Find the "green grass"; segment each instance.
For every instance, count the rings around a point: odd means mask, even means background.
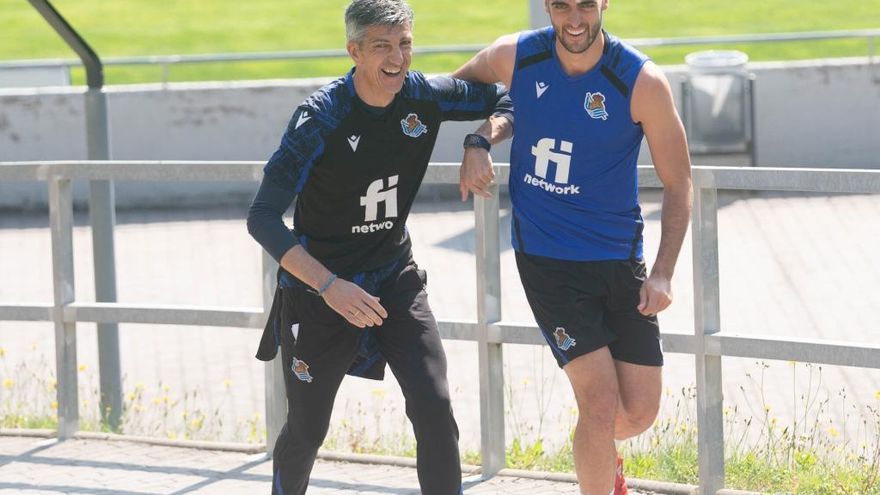
[[[248,0],[177,0],[173,2],[120,0],[56,0],[52,3],[103,57],[144,55],[271,51],[341,48],[344,43],[342,13],[348,0]],[[630,0],[613,2],[606,16],[606,26],[623,38],[666,37],[880,28],[880,11],[872,1],[799,2],[794,0],[764,0],[760,2],[732,2],[717,0],[681,0],[674,2]],[[528,19],[526,0],[484,0],[480,2],[453,0],[410,0],[416,13],[416,45],[488,43],[500,35],[527,28]],[[47,58],[73,58],[72,53],[27,2],[20,0],[0,0],[0,60]],[[170,81],[282,78],[338,75],[350,66],[346,58],[292,62],[201,64],[171,68]],[[827,42],[793,42],[730,46],[748,52],[752,60],[776,60],[865,55],[868,51],[865,39]],[[107,83],[154,82],[162,79],[162,71],[156,67],[124,67],[107,69]],[[449,72],[467,60],[467,55],[418,56],[412,67],[428,72]],[[684,54],[707,47],[646,49],[654,59],[663,64],[682,63]],[[74,71],[74,82],[83,82],[82,71]]]
[[[757,398],[754,411],[724,410],[726,487],[764,492],[818,495],[880,495],[880,390],[875,393],[876,402],[862,411],[847,399],[845,388],[832,397],[821,392],[822,366],[794,363],[788,365],[793,387],[798,379],[811,383],[807,391],[795,400],[794,423],[779,421],[764,400],[764,374],[779,374],[781,369],[757,361],[754,371],[747,373],[740,388],[749,397]],[[153,388],[139,383],[127,388],[120,433],[138,436],[257,443],[266,442],[266,433],[260,413],[244,418],[229,418],[226,404],[236,384],[229,378],[222,381],[226,394],[213,401],[196,390],[180,391],[160,382]],[[624,443],[622,449],[627,477],[694,484],[698,483],[697,431],[695,425],[696,396],[694,387],[685,387],[677,395],[667,390],[665,401],[670,407],[647,432]],[[538,397],[526,390],[527,380],[520,385],[505,380],[508,425],[512,433],[505,459],[510,468],[573,473],[572,438],[576,409],[557,420],[541,413],[538,421],[519,418],[513,405],[529,399],[545,404],[547,394],[553,392],[552,376],[534,375],[541,391]],[[24,356],[7,356],[6,350],[0,345],[0,428],[57,428],[56,382],[48,357],[36,354],[36,347]],[[365,402],[345,403],[344,420],[332,426],[323,447],[334,451],[414,457],[416,452],[410,426],[399,405],[387,400],[383,389],[375,388]],[[97,374],[82,364],[79,368],[81,431],[110,431],[98,412]],[[832,405],[847,411],[841,423],[830,423],[827,412]],[[562,445],[549,450],[543,436],[558,434],[567,435]],[[480,452],[463,451],[462,462],[480,465]],[[857,436],[848,438],[843,433],[852,422],[859,425]]]

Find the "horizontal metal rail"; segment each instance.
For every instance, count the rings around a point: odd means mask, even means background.
[[[0,181],[45,181],[50,179],[148,181],[260,181],[265,162],[251,161],[95,161],[80,160],[72,161],[0,162]],[[693,166],[692,171],[695,183],[699,182],[704,189],[732,190],[843,193],[880,193],[880,170],[868,169],[828,169],[773,167],[733,167]],[[460,163],[434,162],[428,169],[424,180],[425,184],[458,184]],[[651,165],[640,165],[638,169],[640,188],[663,187]],[[496,181],[502,183],[508,180],[509,164],[496,163]]]
[[[775,338],[719,333],[706,337],[706,354],[711,355],[801,362],[880,369],[880,345],[848,342],[837,342],[812,339],[786,338],[783,345]],[[64,307],[63,318],[64,322],[124,323],[249,328],[262,328],[265,323],[264,308],[254,307],[239,308],[149,304],[139,305],[116,303],[74,303]],[[500,321],[489,326],[487,342],[505,344],[545,345],[546,341],[536,330],[536,326],[530,323]],[[53,306],[48,304],[5,304],[0,307],[0,321],[52,321]],[[438,323],[442,339],[465,341],[478,341],[478,323],[471,320],[440,320]],[[662,333],[664,352],[693,354],[695,349],[694,335],[668,331]]]
[[[625,40],[630,44],[639,48],[710,45],[723,45],[749,43],[769,43],[807,41],[823,41],[847,39],[867,39],[869,43],[869,56],[873,57],[875,48],[873,40],[880,37],[880,29],[757,34],[746,34],[713,36],[662,38],[634,38]],[[165,66],[188,64],[282,61],[349,57],[345,49],[321,49],[317,50],[236,53],[184,54],[112,57],[103,59],[104,66],[160,65]],[[35,59],[0,62],[0,70],[20,68],[69,68],[81,65],[81,61],[74,59]],[[423,55],[434,54],[473,54],[484,48],[486,44],[461,44],[453,45],[416,47],[414,53]]]

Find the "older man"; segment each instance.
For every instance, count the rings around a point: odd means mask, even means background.
[[[316,454],[327,432],[335,394],[346,373],[381,379],[386,360],[401,386],[417,443],[418,477],[425,495],[453,495],[462,492],[457,427],[450,404],[446,359],[425,291],[426,277],[413,260],[405,222],[424,176],[441,121],[483,119],[491,114],[502,93],[495,85],[468,83],[447,77],[428,78],[410,70],[413,14],[404,0],[354,0],[346,9],[347,48],[355,66],[348,74],[321,88],[296,109],[278,149],[265,167],[265,176],[250,211],[247,225],[254,238],[280,263],[279,290],[257,357],[269,361],[281,346],[289,408],[287,422],[274,448],[274,495],[304,494]],[[296,200],[293,232],[283,225],[282,213]]]

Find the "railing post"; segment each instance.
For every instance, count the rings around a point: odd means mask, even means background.
[[[71,181],[67,179],[49,178],[49,185],[50,228],[52,249],[54,302],[53,317],[55,332],[58,425],[57,434],[60,439],[70,438],[78,429],[79,418],[78,409],[78,389],[76,343],[76,321],[66,322],[64,316],[64,307],[75,300],[72,228],[72,190]]]
[[[502,344],[489,341],[490,325],[501,320],[500,244],[499,239],[499,193],[497,185],[491,187],[492,198],[475,197],[476,268],[477,274],[477,316],[479,328],[478,351],[480,380],[481,448],[483,476],[489,478],[505,467],[505,443],[503,369]]]
[[[694,175],[694,213],[692,221],[695,326],[696,347],[695,352],[697,401],[699,477],[701,495],[713,495],[724,486],[724,451],[721,355],[714,349],[708,349],[706,336],[720,332],[720,304],[717,212],[717,192],[712,182],[705,182],[711,172],[699,171]]]
[[[270,362],[265,363],[264,367],[265,385],[265,404],[267,443],[266,447],[268,456],[272,454],[277,439],[287,419],[287,407],[286,390],[284,382],[284,364],[280,351],[275,358]],[[269,254],[262,250],[262,281],[264,313],[267,318],[274,298],[276,284],[276,273],[279,265]]]

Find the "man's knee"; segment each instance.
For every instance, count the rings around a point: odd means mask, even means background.
[[[587,420],[593,422],[614,424],[617,413],[619,401],[618,389],[615,383],[595,383],[588,387],[581,387],[580,390],[575,390],[579,412],[581,420]]]
[[[409,418],[413,421],[437,421],[452,417],[452,409],[451,402],[448,396],[440,394],[436,395],[414,397],[406,399],[406,411]]]
[[[301,449],[305,452],[313,451],[317,452],[324,440],[329,430],[329,416],[326,419],[313,416],[289,414],[287,424],[288,434],[286,437],[287,442],[296,449]]]
[[[639,402],[627,407],[621,405],[618,410],[618,426],[619,434],[624,434],[628,437],[637,435],[645,431],[652,426],[657,416],[659,409],[659,403],[653,404],[646,402]]]

